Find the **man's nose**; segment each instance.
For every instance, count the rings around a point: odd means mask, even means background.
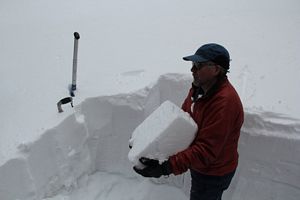
[[[191,72],[195,72],[196,71],[196,67],[193,65],[191,69]]]

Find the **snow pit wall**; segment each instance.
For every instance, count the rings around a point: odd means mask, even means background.
[[[160,77],[156,84],[150,88],[146,88],[135,93],[100,97],[87,99],[78,106],[75,113],[68,117],[57,126],[43,133],[39,139],[29,144],[20,145],[20,156],[12,159],[0,166],[0,199],[6,200],[25,199],[23,200],[41,199],[55,195],[62,190],[67,190],[76,187],[79,178],[99,171],[123,174],[127,177],[138,177],[133,171],[132,166],[127,157],[128,151],[128,141],[134,129],[165,100],[169,100],[180,106],[189,89],[191,81],[189,76],[178,74],[168,74]],[[239,144],[240,160],[238,169],[229,189],[224,195],[224,199],[243,200],[264,199],[280,199],[298,200],[300,195],[300,123],[296,120],[284,118],[273,113],[263,113],[245,112],[245,123],[243,127]],[[171,176],[167,179],[163,178],[152,181],[175,186],[189,194],[190,181],[189,173],[179,176]]]

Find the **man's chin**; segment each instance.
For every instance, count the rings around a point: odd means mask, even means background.
[[[201,85],[199,81],[194,80],[193,82],[193,86],[194,85],[198,87]]]

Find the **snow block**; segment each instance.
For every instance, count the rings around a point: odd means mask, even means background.
[[[139,163],[139,158],[144,157],[155,159],[159,160],[161,162],[165,160],[170,156],[176,154],[176,153],[185,149],[189,146],[194,139],[197,129],[197,125],[189,115],[176,105],[169,101],[166,101],[159,107],[150,115],[135,129],[129,142],[129,143],[132,148],[129,152],[128,157],[131,162],[136,166],[142,167],[141,163]]]

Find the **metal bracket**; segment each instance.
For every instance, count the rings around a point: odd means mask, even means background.
[[[62,99],[57,103],[58,112],[60,113],[63,112],[62,107],[63,104],[71,103],[71,107],[73,107],[73,98],[71,97],[67,97]]]

